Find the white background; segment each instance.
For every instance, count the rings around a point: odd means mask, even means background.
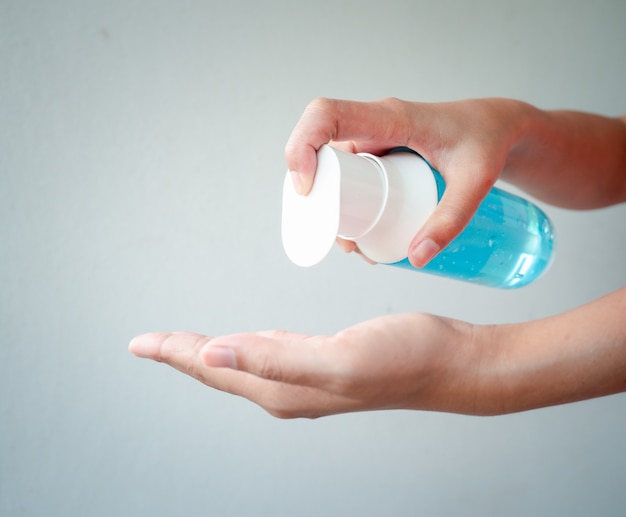
[[[335,249],[321,266],[303,271],[286,260],[280,241],[280,203],[285,141],[308,101],[319,96],[372,100],[388,96],[427,101],[490,96],[518,97],[543,108],[569,108],[611,115],[626,114],[626,5],[625,1],[398,1],[236,2],[141,0],[0,1],[0,516],[250,515],[298,516],[337,515],[569,515],[623,515],[626,501],[625,399],[622,395],[555,408],[493,418],[401,411],[346,415],[317,420],[278,421],[248,401],[210,389],[165,366],[132,357],[126,347],[133,335],[152,330],[189,330],[213,335],[270,328],[325,334],[378,315],[406,311],[433,312],[478,323],[518,322],[564,311],[625,285],[626,205],[592,212],[570,212],[541,205],[553,220],[559,237],[557,257],[550,272],[534,285],[518,291],[497,291],[382,266],[372,267]]]

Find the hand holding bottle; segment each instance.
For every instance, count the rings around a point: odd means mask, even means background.
[[[309,104],[292,133],[286,147],[287,164],[293,174],[296,190],[305,195],[313,185],[317,150],[326,142],[347,151],[380,154],[395,147],[405,146],[415,150],[443,175],[447,187],[440,204],[412,241],[408,255],[413,266],[422,267],[461,232],[498,178],[507,180],[538,198],[556,205],[572,208],[594,208],[622,201],[626,196],[625,178],[617,173],[623,166],[623,155],[615,151],[623,146],[624,120],[568,111],[543,111],[520,101],[508,99],[474,99],[444,103],[420,103],[389,99],[369,103],[324,99],[318,99]],[[342,246],[347,252],[355,249],[355,244],[343,241]]]
[[[294,179],[298,191],[305,195],[313,184],[316,165],[315,153],[321,145],[330,142],[347,151],[380,154],[394,147],[407,146],[422,155],[433,167],[441,172],[447,184],[446,194],[426,225],[413,240],[408,257],[415,266],[422,267],[441,249],[447,245],[465,226],[502,171],[509,150],[515,140],[518,130],[515,126],[515,117],[512,112],[504,121],[497,100],[481,100],[474,103],[453,103],[437,105],[414,103],[391,99],[370,103],[318,99],[308,106],[294,130],[286,146],[286,156],[289,169],[296,172]],[[344,243],[344,249],[351,249],[350,244]]]

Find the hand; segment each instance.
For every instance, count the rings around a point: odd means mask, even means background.
[[[166,363],[211,387],[245,397],[261,406],[271,414],[280,418],[313,417],[364,410],[402,408],[411,409],[435,409],[445,411],[473,412],[477,371],[473,359],[476,350],[471,337],[472,325],[426,314],[405,314],[378,318],[352,327],[332,336],[309,336],[279,331],[248,333],[215,338],[189,333],[150,333],[135,338],[128,347],[134,355]]]
[[[611,294],[570,311],[539,320],[514,324],[477,326],[455,320],[424,314],[407,314],[382,317],[359,324],[331,336],[310,336],[278,331],[239,334],[217,338],[188,333],[150,333],[135,338],[128,347],[134,355],[166,363],[212,387],[248,398],[279,418],[314,417],[345,412],[395,408],[432,410],[481,415],[495,415],[566,403],[626,391],[626,326],[623,321],[626,305],[626,287]]]
[[[613,118],[575,111],[546,111],[512,99],[474,99],[443,103],[420,103],[389,99],[368,103],[323,99],[317,99],[309,105],[291,134],[285,149],[288,168],[292,171],[296,189],[302,194],[307,194],[313,183],[316,166],[316,152],[323,144],[331,142],[334,146],[352,152],[367,152],[379,155],[395,147],[406,146],[421,154],[445,179],[447,187],[442,200],[427,222],[414,238],[408,250],[408,258],[414,266],[421,267],[463,230],[496,180],[501,177],[541,200],[561,207],[579,209],[599,208],[626,201],[626,152],[626,116]],[[344,251],[356,251],[354,243],[342,241]]]
[[[323,99],[318,99],[309,105],[294,129],[286,147],[286,160],[299,193],[306,194],[312,186],[316,167],[316,153],[323,144],[331,142],[335,146],[351,152],[367,152],[379,155],[396,146],[406,146],[418,152],[442,174],[448,185],[440,204],[426,224],[415,237],[408,251],[409,258],[415,266],[422,267],[463,229],[503,170],[509,151],[520,135],[523,103],[502,99],[485,99],[436,104],[416,103],[390,99],[369,103]],[[354,243],[339,241],[344,251],[356,251]]]

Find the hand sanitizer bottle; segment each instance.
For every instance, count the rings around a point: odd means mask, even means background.
[[[295,264],[306,267],[319,263],[328,253],[337,237],[355,242],[364,256],[373,261],[503,289],[522,287],[532,282],[544,272],[551,262],[554,246],[554,232],[549,219],[537,206],[521,198],[494,187],[490,191],[465,229],[422,269],[414,268],[407,259],[409,244],[437,205],[445,189],[443,178],[423,159],[411,149],[399,148],[380,158],[366,153],[352,154],[324,145],[318,152],[318,164],[313,187],[307,196],[297,195],[288,173],[283,188],[282,239],[286,254]]]

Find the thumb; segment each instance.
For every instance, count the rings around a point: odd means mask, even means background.
[[[202,361],[209,367],[226,367],[249,373],[264,379],[293,384],[313,386],[325,381],[332,370],[327,363],[326,354],[320,353],[321,340],[317,337],[312,337],[280,331],[235,334],[214,339],[204,347],[200,354]]]
[[[411,243],[408,256],[412,265],[419,268],[423,267],[453,240],[466,227],[494,183],[490,180],[476,181],[480,174],[469,174],[465,172],[458,180],[449,183],[440,202],[422,228],[416,235]]]

